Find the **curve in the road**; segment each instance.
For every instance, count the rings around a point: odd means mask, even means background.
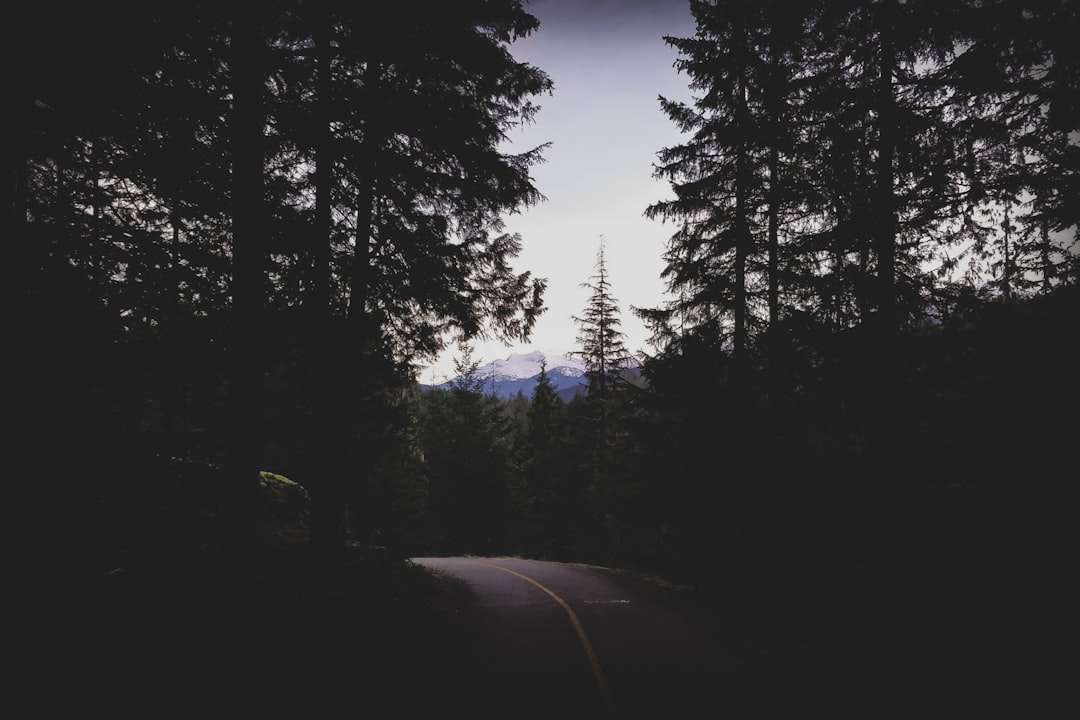
[[[568,604],[556,593],[537,581],[523,574],[505,567],[489,563],[478,563],[485,566],[500,570],[530,583],[551,597],[566,613],[586,653],[605,706],[609,716],[615,717],[615,705],[601,666],[596,655],[595,651],[576,614]]]

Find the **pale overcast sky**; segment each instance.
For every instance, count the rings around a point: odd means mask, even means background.
[[[547,200],[507,220],[507,231],[521,234],[524,247],[514,267],[547,278],[546,311],[538,322],[530,343],[508,348],[499,343],[476,341],[472,358],[482,363],[535,349],[564,354],[577,349],[578,326],[571,317],[582,314],[590,292],[580,286],[594,275],[596,252],[603,234],[612,293],[620,305],[622,326],[629,351],[648,350],[648,333],[631,311],[630,306],[656,306],[664,300],[662,252],[675,227],[643,216],[648,205],[671,195],[670,186],[651,177],[658,150],[683,141],[673,124],[660,109],[658,98],[689,99],[688,78],[673,68],[677,53],[663,41],[663,35],[692,36],[694,27],[687,0],[530,0],[524,7],[541,21],[538,32],[510,46],[515,57],[543,69],[554,81],[554,95],[536,98],[541,108],[534,124],[512,137],[511,151],[525,150],[550,141],[546,162],[532,169],[536,186]],[[452,376],[457,349],[452,347],[436,364],[421,371],[420,382],[440,382]]]

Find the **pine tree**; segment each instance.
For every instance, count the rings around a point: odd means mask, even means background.
[[[516,480],[512,457],[512,437],[499,400],[482,392],[486,380],[477,373],[477,364],[472,358],[471,347],[465,344],[455,362],[457,376],[448,391],[435,390],[425,394],[422,426],[422,441],[430,497],[427,510],[427,518],[436,547],[442,552],[487,554],[509,552],[514,538],[513,530],[516,519]]]
[[[459,351],[454,360],[454,370],[455,376],[451,383],[451,388],[481,395],[485,380],[478,374],[479,361],[473,357],[473,344],[463,341],[459,346]]]
[[[509,45],[538,26],[518,1],[450,7],[428,4],[422,12],[402,6],[388,15],[380,8],[378,22],[367,8],[338,9],[333,97],[336,159],[332,193],[341,201],[335,207],[334,279],[340,289],[337,312],[344,317],[340,370],[336,385],[337,475],[347,482],[365,463],[359,428],[363,405],[380,392],[377,379],[408,375],[411,362],[432,358],[454,332],[466,340],[488,333],[513,341],[526,338],[541,310],[545,281],[511,269],[510,260],[520,252],[521,238],[503,232],[503,214],[540,200],[527,169],[540,158],[541,148],[518,155],[505,155],[498,147],[506,132],[536,112],[530,97],[550,89],[550,81],[542,71],[513,59]]]
[[[264,301],[265,254],[260,245],[260,227],[263,217],[263,130],[265,119],[263,112],[264,73],[260,13],[239,10],[233,22],[230,60],[233,79],[233,115],[231,119],[233,172],[233,222],[232,243],[233,277],[232,340],[229,350],[231,358],[230,374],[232,398],[232,436],[230,446],[230,472],[226,509],[227,541],[238,558],[244,560],[250,538],[254,497],[259,481],[260,418],[262,403],[262,375],[261,354]]]
[[[608,511],[619,491],[621,476],[619,469],[624,456],[623,447],[627,437],[625,419],[630,407],[630,387],[625,374],[632,359],[625,345],[625,335],[622,331],[619,305],[611,290],[611,283],[607,265],[605,239],[601,236],[595,264],[595,272],[590,281],[582,284],[591,292],[583,314],[573,318],[579,327],[577,355],[585,361],[586,392],[570,402],[568,409],[573,439],[571,453],[577,473],[572,497],[579,498],[578,523],[586,523],[587,530],[578,551],[595,554],[612,546],[612,519]]]
[[[539,26],[517,0],[449,5],[433,2],[387,10],[329,1],[276,4],[236,20],[232,7],[96,8],[48,17],[53,4],[35,8],[23,49],[35,66],[19,83],[18,135],[5,157],[12,222],[29,267],[56,265],[113,315],[115,347],[156,358],[125,386],[122,402],[153,409],[135,422],[141,442],[166,457],[193,437],[159,440],[198,409],[193,424],[206,430],[192,454],[219,464],[223,388],[251,397],[247,384],[269,376],[292,407],[274,407],[274,418],[305,418],[314,409],[313,437],[334,433],[297,478],[312,485],[317,508],[312,529],[324,553],[343,546],[345,506],[372,465],[357,445],[393,415],[388,397],[409,381],[413,363],[432,358],[454,336],[526,339],[543,307],[544,280],[511,268],[522,238],[505,232],[503,216],[542,199],[528,174],[543,148],[511,156],[500,147],[508,132],[538,111],[532,99],[552,88],[544,71],[514,59],[509,46]],[[228,382],[221,347],[242,351],[269,314],[279,352],[252,359],[268,366]],[[200,358],[198,390],[162,389],[162,375],[189,383],[187,356]],[[304,454],[271,445],[263,438],[242,463]],[[233,56],[250,19],[259,24],[247,37],[257,55]],[[24,288],[31,294],[48,272],[36,268]],[[258,110],[243,111],[257,86]],[[253,433],[259,423],[238,420],[237,427]],[[165,353],[163,340],[187,352]],[[310,310],[309,322],[298,320],[300,306]],[[240,310],[234,325],[229,310],[234,300]],[[42,48],[60,51],[46,60]]]
[[[1062,282],[1075,281],[1077,249],[1075,241],[1079,217],[1070,198],[1077,194],[1080,160],[1072,136],[1080,127],[1080,113],[1076,105],[1078,71],[1074,44],[1069,40],[1080,28],[1080,15],[1066,3],[1050,1],[1035,3],[1004,1],[969,5],[960,17],[962,50],[938,69],[937,78],[952,89],[950,110],[965,139],[956,152],[964,161],[963,230],[969,244],[969,276],[976,281],[991,279],[997,293],[1007,298],[1036,291],[1045,293]],[[950,256],[944,269],[954,272],[964,250]]]
[[[689,87],[699,93],[691,103],[673,102],[661,97],[661,109],[688,138],[684,143],[660,150],[654,176],[669,181],[676,197],[649,205],[645,216],[675,223],[677,229],[668,242],[663,276],[674,299],[659,308],[635,308],[635,312],[650,326],[659,345],[674,350],[691,335],[709,336],[728,348],[737,403],[742,404],[757,339],[766,331],[779,338],[779,325],[808,285],[804,276],[811,250],[797,239],[814,200],[805,159],[799,156],[802,145],[801,105],[805,103],[808,45],[804,27],[809,8],[794,9],[781,3],[723,3],[693,2],[690,6],[697,24],[694,37],[664,39],[681,54],[676,66],[689,76]]]
[[[530,400],[528,415],[529,421],[529,437],[531,450],[535,460],[541,464],[546,464],[558,455],[558,445],[562,437],[565,418],[565,403],[557,393],[546,371],[546,358],[541,363],[540,372]]]
[[[680,299],[665,310],[650,313],[657,329],[676,317],[691,330],[722,334],[730,339],[733,354],[742,360],[748,333],[747,275],[762,190],[760,156],[751,109],[752,57],[756,57],[751,3],[726,3],[692,2],[690,6],[698,27],[693,38],[664,38],[682,55],[675,65],[690,76],[690,88],[702,92],[693,106],[661,98],[661,108],[683,133],[693,133],[689,142],[661,150],[655,176],[672,182],[675,199],[652,204],[645,216],[678,222],[680,228],[670,241],[663,274],[671,291]]]
[[[621,329],[620,309],[617,300],[612,294],[605,254],[605,243],[602,235],[596,257],[595,272],[590,281],[581,285],[591,292],[586,307],[582,315],[573,318],[579,327],[578,343],[580,348],[573,353],[584,359],[588,384],[588,394],[598,411],[597,428],[599,442],[603,445],[608,442],[607,420],[610,408],[614,403],[624,381],[623,374],[632,358],[625,345],[625,334]]]
[[[546,371],[546,361],[542,361],[538,381],[531,396],[527,414],[528,426],[526,461],[524,468],[529,500],[529,517],[535,551],[541,557],[550,556],[556,549],[555,538],[566,529],[568,519],[565,509],[573,500],[573,489],[566,481],[566,404],[555,390]]]

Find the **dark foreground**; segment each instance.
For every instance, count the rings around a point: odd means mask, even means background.
[[[15,627],[19,661],[8,678],[17,698],[23,694],[41,716],[101,709],[122,717],[231,706],[279,717],[303,710],[308,717],[322,717],[344,703],[357,710],[394,708],[393,716],[466,711],[473,717],[485,717],[483,698],[502,665],[477,638],[488,632],[469,587],[405,561],[353,551],[329,595],[315,602],[306,590],[304,546],[285,543],[262,549],[245,591],[223,573],[212,556],[178,555],[139,559],[106,573],[73,575],[39,586],[48,591],[9,615]],[[1001,654],[1015,639],[1008,617],[993,626],[983,612],[904,639],[871,619],[836,618],[816,623],[753,605],[727,606],[699,592],[653,581],[643,584],[667,605],[703,624],[731,661],[715,680],[715,698],[724,717],[896,717],[955,717],[1016,700],[1031,708],[1049,695],[1026,695],[1013,658]],[[540,704],[525,697],[509,716],[502,707],[498,717],[540,715]]]

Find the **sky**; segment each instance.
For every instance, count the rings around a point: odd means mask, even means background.
[[[505,218],[507,232],[521,234],[523,248],[513,267],[547,279],[545,307],[529,342],[510,347],[494,341],[475,340],[471,358],[481,364],[534,350],[564,355],[576,350],[580,326],[572,319],[584,312],[591,291],[583,287],[596,273],[596,255],[603,236],[606,267],[613,297],[617,302],[628,351],[650,351],[649,334],[630,307],[657,307],[665,301],[663,252],[675,226],[643,217],[647,206],[671,196],[670,184],[652,177],[659,150],[685,141],[661,109],[658,97],[689,101],[688,78],[673,67],[678,54],[662,40],[664,35],[691,37],[695,28],[687,0],[526,0],[525,9],[540,20],[539,30],[509,46],[515,58],[544,70],[554,82],[553,94],[533,98],[541,107],[533,123],[511,135],[506,152],[522,152],[550,141],[543,163],[533,167],[532,178],[545,201]],[[460,350],[452,344],[434,364],[421,368],[420,382],[441,382],[452,377]]]

